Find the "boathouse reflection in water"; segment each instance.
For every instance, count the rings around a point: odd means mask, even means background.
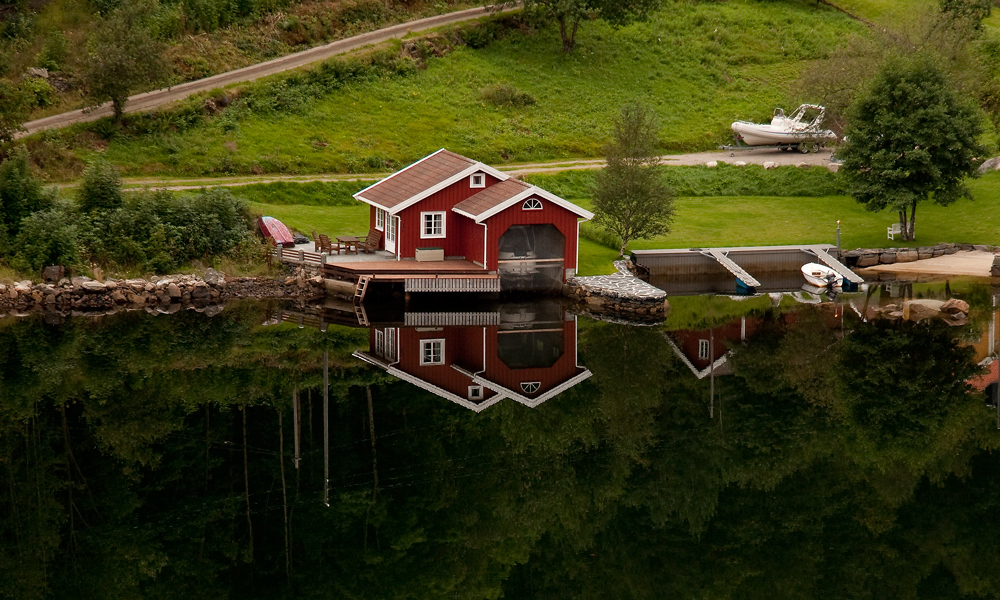
[[[577,318],[555,301],[527,303],[502,304],[493,309],[470,312],[445,312],[407,313],[401,323],[371,327],[369,333],[370,351],[356,351],[354,356],[380,368],[392,375],[462,406],[478,412],[507,398],[530,407],[535,407],[591,376],[591,372],[577,363]]]

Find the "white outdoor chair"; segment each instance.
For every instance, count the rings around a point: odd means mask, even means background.
[[[887,238],[894,241],[894,236],[902,233],[900,223],[897,222],[887,227]]]

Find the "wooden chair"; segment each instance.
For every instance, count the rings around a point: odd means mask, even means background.
[[[333,253],[336,251],[339,255],[339,243],[338,243],[336,249],[328,236],[324,234],[320,234],[316,237],[319,242],[319,251],[322,253]]]
[[[359,248],[363,250],[366,253],[371,253],[377,251],[379,248],[382,232],[372,227],[364,240],[359,240]]]

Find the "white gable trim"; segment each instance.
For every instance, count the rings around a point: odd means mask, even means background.
[[[498,393],[498,395],[508,397],[530,408],[534,408],[551,398],[587,379],[593,375],[590,370],[585,368],[582,372],[534,398],[529,398],[498,383],[473,375],[473,381]],[[469,375],[469,373],[462,373]]]
[[[593,219],[593,213],[540,188],[531,184],[528,189],[512,197],[500,204],[478,215],[472,215],[464,211],[461,211],[454,208],[452,210],[457,213],[472,219],[479,223],[501,212],[514,205],[524,201],[531,196],[538,196],[555,204],[587,220]]]
[[[489,166],[479,162],[475,162],[469,167],[445,180],[438,183],[420,192],[391,208],[387,208],[382,205],[369,200],[363,196],[364,192],[390,179],[396,175],[445,150],[442,149],[423,159],[355,194],[353,198],[371,205],[382,208],[390,214],[397,214],[433,194],[444,189],[461,180],[468,178],[473,174],[480,171],[488,174],[501,181],[506,181],[510,176]]]
[[[732,353],[732,350],[726,352],[707,367],[700,370],[696,367],[673,340],[670,336],[664,334],[664,336],[675,353],[692,372],[698,379],[702,379],[707,376],[727,362],[729,357]]]
[[[405,167],[374,183],[360,191],[354,194],[354,198],[362,199],[358,198],[368,190],[378,185],[391,179],[397,175],[431,158],[446,150],[442,148],[433,153]],[[366,199],[362,201],[368,202]]]
[[[479,412],[505,398],[503,394],[498,393],[492,398],[478,404],[472,402],[464,398],[390,365],[365,352],[355,351],[352,355],[364,361],[384,369],[387,373],[427,391],[474,411]]]

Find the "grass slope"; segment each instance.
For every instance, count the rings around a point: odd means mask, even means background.
[[[264,117],[249,115],[237,121],[223,117],[186,131],[112,140],[106,154],[129,174],[163,173],[190,174],[269,172],[346,172],[404,165],[442,147],[491,163],[599,155],[611,118],[625,101],[638,98],[654,106],[662,119],[661,136],[668,151],[710,148],[729,139],[728,125],[736,118],[766,118],[774,106],[798,104],[790,89],[804,64],[824,57],[847,34],[863,31],[863,26],[829,7],[802,0],[773,5],[752,0],[735,0],[725,3],[692,3],[678,0],[670,3],[650,21],[615,30],[600,22],[587,22],[581,28],[575,53],[564,55],[553,27],[530,35],[513,34],[480,50],[461,48],[443,58],[430,60],[427,69],[410,76],[398,76],[351,84],[318,100],[307,102],[295,113]],[[481,100],[481,90],[496,83],[508,83],[532,96],[537,104],[519,108],[498,108]]]

